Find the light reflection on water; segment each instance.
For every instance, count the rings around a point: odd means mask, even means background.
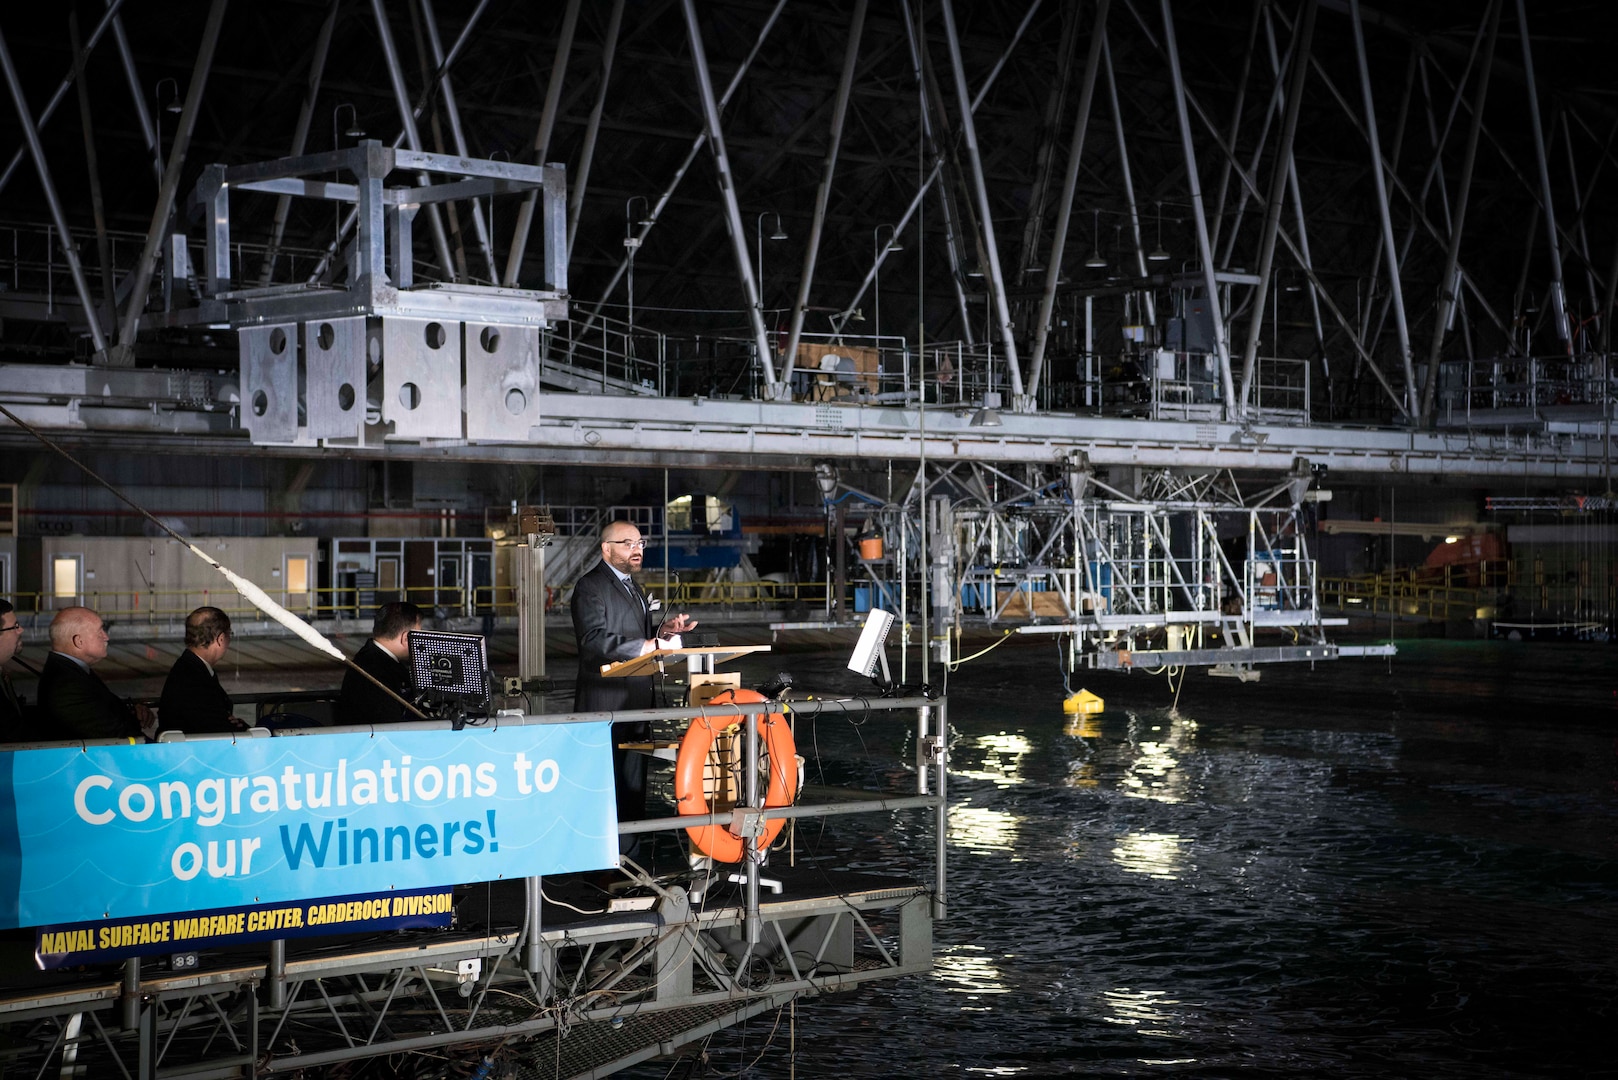
[[[1002,995],[1010,992],[990,957],[979,946],[964,944],[941,950],[935,957],[935,974],[941,986],[947,992],[971,995]]]
[[[980,736],[952,748],[951,754],[962,766],[958,769],[952,769],[952,774],[968,779],[990,782],[999,786],[1008,786],[1024,782],[1020,769],[1022,760],[1032,749],[1032,744],[1024,735],[1001,733]],[[978,764],[976,768],[968,767],[974,763]]]
[[[1121,836],[1112,852],[1114,862],[1127,872],[1146,875],[1161,880],[1176,880],[1179,876],[1185,840],[1175,835],[1152,833],[1138,833]]]
[[[997,650],[995,666],[952,676],[949,918],[935,927],[935,973],[799,1005],[796,1074],[851,1079],[964,1075],[1211,1076],[1464,1080],[1612,1073],[1611,1061],[1588,1040],[1618,1013],[1617,767],[1611,647],[1519,646],[1508,652],[1450,643],[1402,644],[1399,661],[1268,667],[1261,683],[1240,685],[1192,673],[1174,713],[1162,681],[1118,674],[1090,684],[1109,705],[1101,717],[1063,717],[1047,652]],[[817,751],[844,775],[882,778],[874,763],[906,746],[907,726],[850,730],[822,722]],[[927,824],[893,815],[871,823],[839,818],[827,823],[837,853],[866,853],[898,836],[931,843]],[[734,1049],[728,1075],[787,1076],[791,1066],[779,1040],[753,1071],[765,1029],[716,1036]],[[666,1061],[634,1075],[650,1080],[668,1074]]]
[[[1134,1027],[1138,1034],[1149,1037],[1179,1038],[1181,1033],[1170,1029],[1179,1024],[1179,1015],[1173,1008],[1182,1004],[1162,990],[1137,990],[1126,988],[1117,988],[1106,991],[1104,998],[1111,1014],[1104,1018],[1107,1022]]]
[[[1010,853],[1016,851],[1019,819],[1010,812],[965,805],[956,805],[949,808],[949,840],[952,845],[971,852],[988,853]]]

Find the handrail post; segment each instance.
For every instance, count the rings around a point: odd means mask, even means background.
[[[283,1009],[286,1004],[286,968],[285,939],[271,939],[267,969],[267,983],[268,991],[266,1005],[272,1009]]]
[[[938,802],[935,812],[936,853],[935,886],[932,901],[932,912],[935,923],[944,921],[947,914],[947,877],[946,870],[948,825],[947,784],[948,733],[947,700],[940,698],[936,706],[938,741],[936,755],[936,791]]]
[[[916,746],[916,771],[917,783],[916,790],[918,795],[927,795],[929,786],[927,773],[930,723],[932,710],[931,706],[921,706],[917,711]]]
[[[762,939],[759,906],[759,863],[763,853],[755,837],[744,835],[743,840],[746,865],[745,901],[746,905],[746,937],[749,944],[757,944]],[[745,798],[750,811],[759,808],[758,747],[758,725],[761,718],[760,714],[748,714],[745,718]],[[772,760],[772,768],[779,767]]]

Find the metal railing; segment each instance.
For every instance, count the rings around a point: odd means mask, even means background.
[[[1469,421],[1504,411],[1532,412],[1545,407],[1601,404],[1604,394],[1612,395],[1614,375],[1606,355],[1584,354],[1575,356],[1561,355],[1542,357],[1516,356],[1450,361],[1442,364],[1438,415],[1447,422]]]
[[[1439,621],[1481,618],[1494,609],[1501,591],[1512,587],[1516,582],[1515,565],[1506,559],[1428,569],[1407,569],[1378,574],[1347,577],[1323,577],[1319,579],[1320,606],[1352,614],[1388,614]]]
[[[923,973],[931,967],[935,923],[947,916],[948,723],[945,699],[871,698],[550,716],[499,716],[500,728],[640,719],[665,723],[736,717],[745,751],[737,756],[747,801],[711,812],[617,823],[620,837],[714,825],[866,815],[886,823],[897,810],[923,816],[931,826],[906,830],[915,842],[893,844],[862,880],[804,887],[765,900],[762,845],[744,844],[737,893],[729,892],[723,863],[682,878],[651,879],[630,861],[624,871],[650,899],[646,911],[572,909],[583,917],[553,918],[537,875],[502,885],[520,905],[497,913],[488,928],[406,930],[387,940],[271,940],[254,956],[243,947],[224,968],[204,953],[203,970],[174,975],[131,959],[117,972],[32,990],[17,987],[0,1006],[0,1022],[29,1073],[44,1075],[55,1063],[101,1075],[139,1055],[151,1074],[202,1075],[229,1069],[317,1068],[390,1054],[444,1051],[549,1036],[560,1042],[564,1029],[595,1047],[627,1027],[625,1046],[638,1051],[647,1037],[631,1029],[658,1013],[678,1021],[676,1010],[716,1009],[699,1016],[739,1015],[874,980]],[[791,805],[767,807],[760,753],[762,715],[777,711],[804,718],[891,719],[907,727],[897,768],[883,770],[873,789],[796,789]],[[314,756],[332,735],[383,732],[367,727],[279,728],[272,736],[309,739]],[[9,746],[23,753],[39,747],[107,747],[112,754],[142,754],[114,740]],[[358,1039],[345,1027],[339,1007],[362,1003],[370,1035]],[[819,922],[822,945],[786,937],[796,926]],[[448,730],[447,721],[390,724],[389,732]],[[483,1001],[489,993],[526,1003],[517,1017]],[[348,983],[388,988],[350,998]],[[839,934],[845,959],[837,964],[827,950]],[[206,1025],[195,1020],[198,997],[212,1013]],[[685,1028],[663,1024],[648,1045]],[[457,979],[457,966],[473,964],[474,977]],[[783,861],[803,859],[791,839]],[[31,1032],[44,1021],[61,1036]],[[87,1013],[93,1022],[80,1029],[74,1018]],[[252,1008],[236,1008],[245,992]]]
[[[509,585],[456,587],[424,586],[392,589],[320,588],[297,594],[266,587],[265,592],[279,604],[305,619],[370,619],[379,605],[398,599],[415,603],[439,618],[494,616],[515,617],[518,613],[517,589]],[[110,622],[175,623],[200,606],[215,606],[234,618],[257,615],[259,611],[226,584],[216,588],[133,590],[88,590],[70,595],[47,592],[18,592],[7,595],[22,618],[47,615],[67,607],[86,606]],[[646,582],[646,592],[659,598],[666,607],[769,609],[800,603],[825,603],[827,582],[725,581],[650,581]],[[570,591],[566,587],[547,588],[547,609],[566,610]]]

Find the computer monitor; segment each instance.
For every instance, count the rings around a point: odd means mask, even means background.
[[[489,673],[485,638],[479,635],[416,630],[407,635],[408,655],[407,676],[411,689],[428,692],[431,696],[472,707],[485,703],[488,698]]]

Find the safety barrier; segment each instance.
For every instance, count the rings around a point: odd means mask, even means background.
[[[316,588],[300,594],[264,587],[270,598],[301,617],[318,620],[370,618],[378,605],[398,599],[413,602],[440,618],[518,615],[517,588],[503,585],[450,588],[428,586],[393,589]],[[224,583],[218,588],[129,590],[89,590],[68,596],[45,592],[17,592],[9,596],[20,617],[45,616],[68,606],[88,606],[110,621],[158,624],[178,621],[200,606],[215,606],[233,617],[256,617],[258,611]],[[647,582],[646,590],[667,608],[730,608],[775,609],[791,604],[824,604],[827,583],[759,581]],[[567,607],[568,589],[548,589],[547,609],[561,610]]]
[[[1354,614],[1388,614],[1442,621],[1491,617],[1501,591],[1516,585],[1515,563],[1505,559],[1430,569],[1409,569],[1351,577],[1321,577],[1319,584],[1320,606]]]

